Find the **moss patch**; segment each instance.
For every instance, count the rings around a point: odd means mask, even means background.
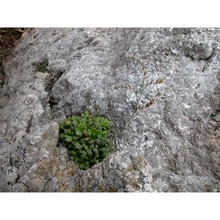
[[[43,61],[38,63],[36,62],[32,64],[36,69],[37,72],[41,72],[44,73],[49,72],[48,65],[49,63],[47,59],[43,60]]]

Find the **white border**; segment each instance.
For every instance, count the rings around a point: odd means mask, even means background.
[[[40,0],[36,1],[24,0],[9,0],[1,2],[0,21],[0,26],[5,27],[220,27],[220,17],[218,1],[214,0],[205,1],[203,0],[134,0],[66,0],[59,1],[53,0]]]
[[[198,220],[216,219],[219,215],[219,193],[2,193],[0,202],[1,212],[1,218],[4,219],[28,220],[32,219],[61,219],[65,220],[70,219],[94,219],[98,220],[115,219],[166,219],[173,220],[200,219]]]

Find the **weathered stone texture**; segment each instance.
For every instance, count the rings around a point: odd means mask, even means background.
[[[14,57],[3,64],[6,76],[0,90],[0,191],[91,192],[176,192],[220,191],[220,80],[220,29],[195,29],[189,28],[177,29],[160,28],[156,29],[76,28],[74,29],[35,29],[20,42],[15,51]],[[67,151],[58,142],[59,130],[57,122],[72,114],[79,114],[89,110],[92,114],[105,116],[113,122],[113,140],[115,148],[115,152],[100,163],[85,171],[80,170],[73,162],[68,159]],[[33,65],[34,62],[40,62],[47,59],[49,63],[49,73],[37,72]]]

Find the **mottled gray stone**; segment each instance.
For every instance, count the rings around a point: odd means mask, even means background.
[[[4,85],[0,85],[0,191],[84,192],[205,192],[210,191],[215,192],[220,190],[219,151],[220,124],[220,29],[172,28],[147,29],[97,28],[76,28],[74,29],[35,29],[21,41],[15,50],[13,57],[3,64],[5,73]],[[108,117],[113,123],[113,133],[112,137],[115,148],[114,152],[102,162],[85,171],[80,170],[73,162],[68,159],[67,151],[58,142],[59,130],[57,122],[72,114],[82,114],[86,109],[93,114]],[[45,59],[49,61],[49,73],[36,72],[33,63],[40,62]]]

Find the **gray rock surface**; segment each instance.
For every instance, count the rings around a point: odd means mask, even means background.
[[[220,191],[220,56],[220,29],[192,29],[188,28],[178,29],[161,28],[157,29],[75,28],[77,29],[35,29],[23,39],[16,49],[13,57],[3,64],[6,76],[3,84],[0,89],[0,191],[29,192],[187,192],[215,192]],[[73,162],[68,159],[67,151],[58,143],[59,129],[57,123],[69,115],[83,113],[86,109],[93,114],[108,117],[113,123],[113,140],[115,148],[115,152],[100,163],[85,171],[80,170]],[[38,72],[33,65],[34,62],[40,62],[47,59],[49,63],[49,73]]]

